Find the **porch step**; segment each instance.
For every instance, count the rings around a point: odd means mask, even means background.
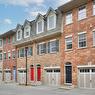
[[[59,88],[62,89],[69,90],[74,88],[74,86],[72,85],[64,85]]]

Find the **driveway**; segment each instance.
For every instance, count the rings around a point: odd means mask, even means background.
[[[0,84],[0,95],[95,95],[95,89],[80,89],[76,88],[69,90],[62,89],[55,87],[41,86],[26,86],[28,87],[24,86],[20,86],[16,84]]]

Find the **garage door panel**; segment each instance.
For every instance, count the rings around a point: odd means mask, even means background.
[[[79,86],[83,88],[84,88],[84,74],[80,74],[79,79]]]
[[[90,88],[90,74],[85,74],[85,86],[86,88]]]
[[[95,73],[93,74],[92,75],[92,88],[95,88]]]

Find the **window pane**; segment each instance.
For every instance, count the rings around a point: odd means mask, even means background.
[[[72,49],[72,37],[67,37],[69,38],[66,38],[65,42],[66,40],[66,49]]]
[[[80,34],[79,37],[79,47],[86,47],[86,34]]]
[[[2,40],[0,40],[0,48],[2,45]]]
[[[28,50],[28,55],[31,56],[32,56],[32,51],[33,53],[32,48],[33,47],[29,47]]]
[[[6,58],[6,53],[3,54],[4,58],[5,60]]]
[[[2,60],[2,54],[0,52],[0,60]]]
[[[79,8],[78,17],[79,20],[81,20],[85,18],[86,18],[86,8],[87,7],[83,6]]]
[[[42,32],[42,21],[41,21],[39,22],[38,23],[38,32]]]
[[[66,24],[68,24],[72,23],[72,13],[70,12],[69,11],[66,15]]]
[[[95,32],[93,32],[93,46],[95,46]]]
[[[23,48],[21,49],[20,50],[20,57],[24,57],[24,48]]]
[[[49,19],[48,25],[49,23],[49,29],[51,29],[55,27],[55,25],[54,16],[49,16],[48,21]]]

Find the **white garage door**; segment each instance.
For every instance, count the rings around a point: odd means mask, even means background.
[[[81,68],[83,69],[79,69],[79,78],[78,76],[79,83],[79,87],[82,88],[95,88],[95,68]]]
[[[11,82],[11,71],[5,71],[5,82]]]
[[[26,71],[18,71],[18,83],[21,84],[25,84],[26,82]]]
[[[60,69],[48,69],[46,70],[45,71],[45,84],[52,86],[59,86],[60,84]]]
[[[2,71],[0,71],[0,83],[2,80]]]

